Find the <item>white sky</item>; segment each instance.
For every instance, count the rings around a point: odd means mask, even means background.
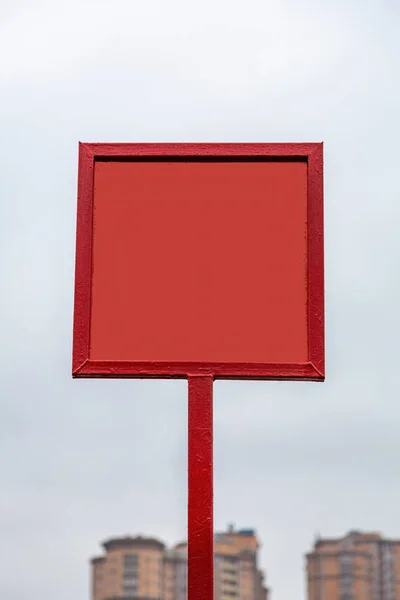
[[[0,0],[0,211],[1,274],[0,417],[0,597],[12,600],[86,600],[88,596],[88,558],[98,552],[102,538],[126,533],[155,535],[171,543],[186,536],[186,382],[140,381],[72,381],[70,373],[78,141],[321,141],[325,142],[327,373],[326,384],[219,382],[215,385],[215,526],[222,529],[229,522],[256,528],[263,542],[262,561],[275,600],[304,598],[303,556],[316,534],[341,535],[351,528],[379,529],[389,536],[400,537],[399,428],[399,235],[400,205],[398,187],[400,70],[400,5],[394,0],[309,0],[185,1]]]

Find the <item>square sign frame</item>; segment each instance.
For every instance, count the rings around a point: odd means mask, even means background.
[[[323,148],[321,143],[255,144],[94,144],[80,143],[79,160],[73,360],[73,378],[116,377],[179,377],[207,374],[216,379],[238,378],[323,381],[325,376],[324,339]]]

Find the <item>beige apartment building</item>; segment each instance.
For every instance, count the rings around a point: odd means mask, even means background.
[[[385,539],[378,533],[371,533],[356,531],[351,531],[342,538],[317,539],[311,553],[307,554],[307,576],[308,600],[400,600],[400,540]]]
[[[139,536],[112,539],[103,543],[104,555],[92,559],[92,600],[187,600],[187,543],[183,542],[169,549],[159,540]],[[231,527],[225,532],[216,534],[214,545],[215,573],[215,600],[267,600],[268,592],[264,582],[264,575],[258,565],[258,556],[259,544],[254,530],[242,530],[236,531]]]
[[[264,581],[264,574],[258,564],[258,552],[260,545],[254,530],[243,529],[236,532],[232,526],[225,532],[216,534],[214,540],[214,553],[215,569],[214,580],[215,592],[214,596],[216,600],[268,600],[268,591]]]

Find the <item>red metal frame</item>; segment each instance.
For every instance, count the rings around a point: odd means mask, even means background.
[[[174,377],[187,378],[189,373],[193,375],[208,374],[215,378],[294,379],[323,381],[325,376],[324,367],[324,259],[323,224],[323,145],[319,143],[301,144],[296,143],[282,144],[181,144],[80,144],[79,151],[78,207],[77,228],[73,361],[73,377]],[[124,160],[137,157],[154,159],[171,157],[224,158],[242,157],[246,159],[302,159],[307,161],[308,217],[308,321],[309,355],[307,363],[287,364],[205,363],[175,362],[171,363],[149,362],[133,362],[93,361],[89,360],[92,251],[93,200],[94,190],[94,165],[96,160]]]

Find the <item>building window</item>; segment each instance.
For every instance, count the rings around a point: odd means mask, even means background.
[[[137,580],[138,558],[137,554],[124,554],[124,570],[123,574],[124,594],[130,597],[136,597],[138,592],[137,589]]]
[[[352,576],[353,572],[353,557],[352,555],[347,553],[343,553],[340,557],[340,572],[342,576],[347,575],[348,575]]]
[[[124,589],[124,594],[130,597],[135,597],[138,595],[137,588],[135,587],[125,586]]]
[[[136,554],[125,554],[124,557],[124,563],[127,564],[137,564],[138,562],[138,555]]]
[[[339,556],[340,568],[340,600],[353,600],[353,554],[349,552],[344,552]]]

